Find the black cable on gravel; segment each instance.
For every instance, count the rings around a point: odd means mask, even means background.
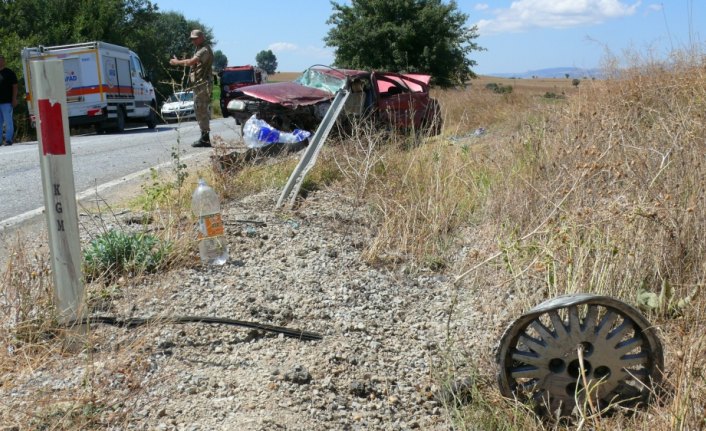
[[[250,328],[283,335],[291,338],[295,338],[304,341],[322,340],[323,336],[317,333],[290,328],[259,323],[225,318],[202,316],[151,317],[145,318],[136,318],[122,319],[110,316],[91,316],[85,318],[72,321],[68,326],[84,324],[92,324],[99,323],[128,328],[134,328],[148,324],[174,324],[197,323],[220,324]]]

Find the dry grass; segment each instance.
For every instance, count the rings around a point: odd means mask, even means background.
[[[21,429],[104,429],[110,425],[123,430],[132,414],[135,396],[142,393],[141,381],[148,370],[148,359],[141,352],[150,346],[144,334],[149,328],[126,332],[115,328],[91,327],[89,332],[76,336],[76,330],[58,325],[53,301],[53,283],[48,255],[28,249],[19,234],[6,250],[8,257],[0,274],[0,386],[6,396],[0,397],[0,424]],[[143,213],[134,224],[128,225],[98,196],[90,205],[81,207],[81,212],[91,216],[82,218],[82,231],[91,232],[92,237],[115,229],[125,232],[144,231],[142,224],[147,219],[153,232],[158,232],[159,238],[172,244],[172,252],[159,268],[162,272],[173,266],[185,267],[194,263],[193,224],[186,215],[184,188],[161,194],[152,202],[151,211]],[[133,271],[118,277],[108,274],[85,281],[85,303],[89,314],[124,314],[128,311],[115,309],[116,300],[122,299],[131,304],[139,304],[152,295],[159,297],[162,293],[149,278],[156,276]],[[146,188],[162,188],[164,183],[149,183]],[[79,339],[78,351],[66,340]],[[110,340],[111,350],[106,349],[106,340]]]
[[[517,301],[501,305],[515,316],[544,299],[566,293],[587,292],[609,295],[635,305],[639,289],[658,293],[666,284],[674,288],[671,300],[662,308],[646,311],[665,345],[665,386],[655,393],[656,401],[645,410],[602,417],[586,413],[581,425],[559,425],[538,421],[525,406],[500,398],[488,366],[490,355],[465,357],[466,367],[476,371],[472,400],[469,405],[447,404],[450,420],[456,429],[558,429],[563,428],[685,430],[706,428],[706,341],[706,301],[703,288],[706,276],[706,189],[706,76],[704,58],[693,54],[676,56],[670,68],[640,60],[631,68],[613,71],[610,79],[572,85],[570,80],[505,80],[483,77],[464,89],[434,91],[441,105],[445,124],[442,136],[391,136],[366,127],[356,127],[350,137],[332,138],[304,187],[310,191],[334,184],[376,217],[375,236],[363,254],[371,262],[388,264],[402,261],[464,277],[455,285],[460,299],[452,311],[463,313],[460,303],[479,285],[512,290]],[[57,364],[62,355],[52,314],[49,273],[46,256],[35,256],[18,245],[0,276],[3,281],[0,304],[2,390],[12,387],[14,373],[30,372],[42,363]],[[101,386],[101,378],[86,371],[87,389],[65,406],[47,395],[45,405],[29,411],[43,423],[59,417],[66,423],[88,429],[119,423],[129,406],[111,404],[117,393]],[[283,163],[248,163],[231,172],[218,170],[199,172],[226,197],[233,198],[284,184],[296,160],[285,158]],[[162,195],[159,180],[148,190],[161,197],[151,207],[162,235],[184,244],[176,265],[189,265],[190,218],[187,211],[190,181]],[[451,381],[463,368],[450,363],[440,365],[439,382]],[[497,94],[484,87],[491,82],[513,86],[513,93]],[[271,81],[291,80],[298,74],[273,74]],[[116,366],[130,364],[130,355],[116,359]],[[545,98],[546,93],[566,95],[565,99]],[[679,299],[692,298],[686,306],[675,307]],[[463,356],[464,352],[450,351],[449,358]],[[130,393],[129,378],[123,394]],[[108,291],[115,286],[94,286]],[[482,127],[485,134],[472,133]]]
[[[666,381],[670,389],[658,395],[663,405],[653,405],[647,414],[619,416],[607,419],[591,417],[589,423],[597,429],[703,429],[706,392],[703,370],[706,345],[703,340],[706,302],[702,291],[706,276],[706,251],[703,240],[706,233],[704,143],[705,137],[706,75],[702,59],[681,59],[671,68],[640,64],[616,74],[615,79],[582,84],[565,104],[540,106],[535,110],[517,113],[522,119],[516,132],[495,147],[489,163],[499,168],[478,218],[483,221],[478,230],[499,241],[504,272],[521,296],[536,299],[536,291],[549,298],[563,293],[586,292],[609,295],[635,305],[639,289],[658,293],[666,283],[674,287],[674,301],[694,297],[685,309],[668,308],[648,313],[666,345]],[[468,280],[468,284],[491,285],[480,270]],[[530,298],[523,305],[524,310],[537,304]],[[465,266],[472,267],[478,259],[473,256]]]
[[[706,275],[705,155],[706,127],[706,66],[701,56],[680,56],[669,68],[644,61],[614,73],[610,80],[584,81],[576,88],[565,87],[566,99],[545,98],[547,83],[529,81],[526,87],[515,86],[511,94],[496,94],[475,83],[465,90],[437,91],[445,115],[445,135],[427,140],[423,147],[411,147],[358,133],[337,156],[349,189],[371,206],[379,219],[377,234],[364,253],[369,260],[385,263],[411,260],[432,269],[448,267],[467,277],[459,283],[460,295],[476,286],[508,287],[520,298],[512,305],[515,316],[543,299],[567,293],[586,292],[611,296],[636,305],[639,291],[658,293],[668,285],[673,293],[660,308],[644,310],[665,343],[665,388],[654,394],[658,400],[647,411],[602,418],[585,412],[584,423],[598,429],[703,429],[706,406],[705,358],[706,302],[703,291]],[[470,412],[451,409],[459,428],[478,429],[463,417],[485,418],[484,428],[522,429],[539,426],[518,407],[507,421],[497,420],[498,402],[492,394],[495,388],[480,385],[485,405],[473,404]],[[471,232],[472,244],[480,244],[459,267],[455,265],[459,232]],[[486,133],[478,138],[470,132],[484,126]]]

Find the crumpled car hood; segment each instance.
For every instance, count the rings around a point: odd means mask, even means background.
[[[332,99],[335,95],[327,91],[308,87],[293,82],[280,82],[246,87],[239,90],[245,95],[272,103],[279,104],[286,107],[293,107],[311,105],[324,101]]]

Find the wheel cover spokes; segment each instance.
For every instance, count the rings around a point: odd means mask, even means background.
[[[611,404],[631,404],[645,399],[652,384],[660,378],[663,361],[661,344],[650,325],[636,309],[612,298],[589,295],[569,295],[542,303],[513,323],[502,337],[496,360],[499,366],[498,380],[503,395],[534,403],[542,413],[569,415],[575,406],[588,400],[595,408],[602,408]]]

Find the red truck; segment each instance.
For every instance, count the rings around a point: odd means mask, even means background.
[[[224,118],[230,115],[227,109],[228,102],[235,97],[235,92],[239,89],[247,86],[265,83],[267,80],[267,72],[257,66],[247,65],[241,66],[229,66],[223,69],[219,74],[221,89],[220,101],[221,111]]]

